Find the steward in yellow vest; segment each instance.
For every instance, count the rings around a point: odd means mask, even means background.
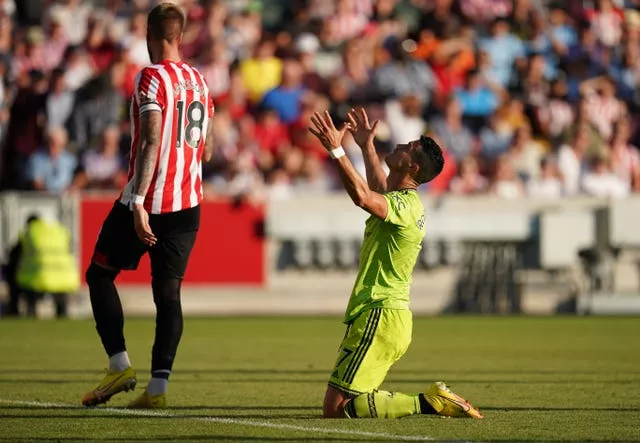
[[[80,285],[80,279],[79,270],[74,256],[71,250],[70,234],[67,228],[58,222],[31,217],[25,229],[20,238],[20,246],[21,252],[16,275],[17,285],[27,296],[31,316],[35,314],[35,301],[46,293],[55,296],[58,317],[66,316],[66,299],[68,294],[77,291]]]

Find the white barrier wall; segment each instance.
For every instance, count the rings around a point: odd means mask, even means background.
[[[637,222],[640,218],[640,196],[612,202],[598,199],[581,198],[552,201],[523,199],[515,201],[507,201],[489,197],[445,197],[435,199],[425,195],[423,199],[426,211],[427,231],[422,261],[433,261],[437,256],[456,255],[456,245],[462,242],[534,242],[539,249],[539,267],[544,268],[559,268],[574,265],[577,261],[577,250],[594,245],[598,242],[606,242],[623,248],[640,246],[640,232],[637,228]],[[320,244],[331,253],[339,254],[341,244],[344,256],[357,252],[357,244],[361,239],[367,214],[353,204],[345,194],[338,193],[329,196],[296,198],[268,203],[265,210],[267,239],[275,243],[291,242],[303,245],[313,241],[316,249]],[[79,227],[77,196],[54,197],[35,193],[0,193],[0,258],[4,258],[7,249],[16,239],[27,217],[33,212],[60,219],[71,229],[77,248]]]
[[[515,201],[507,201],[489,197],[446,197],[435,199],[425,196],[423,200],[426,211],[427,231],[423,254],[431,255],[424,260],[433,260],[434,249],[440,249],[440,256],[446,255],[448,249],[454,250],[456,244],[463,242],[534,242],[539,249],[539,267],[544,268],[561,268],[577,264],[577,252],[582,248],[596,246],[596,212],[613,208],[611,214],[615,216],[607,228],[618,230],[610,236],[624,246],[640,244],[640,237],[631,220],[640,218],[640,197],[613,203],[598,199],[582,198],[553,201],[523,199]],[[361,238],[367,214],[352,204],[346,195],[339,194],[323,198],[298,198],[274,202],[268,205],[266,218],[267,236],[272,240],[297,244],[302,248],[310,242],[345,242],[356,241]]]
[[[435,199],[425,195],[427,233],[414,279],[412,307],[416,313],[433,314],[449,309],[456,297],[467,306],[461,309],[478,312],[494,312],[496,304],[511,303],[504,312],[549,313],[571,292],[567,284],[555,282],[556,287],[529,285],[521,298],[518,279],[508,275],[523,257],[528,270],[561,271],[574,269],[580,265],[578,251],[585,248],[606,248],[610,246],[632,249],[640,247],[640,234],[636,226],[640,217],[640,196],[614,202],[587,198],[568,199],[553,202],[537,200],[506,201],[488,197],[463,198],[450,196]],[[353,204],[344,193],[320,197],[306,197],[268,203],[265,208],[267,284],[263,287],[241,288],[224,286],[184,287],[184,310],[190,315],[253,314],[341,314],[353,281],[353,273],[367,214]],[[77,196],[54,197],[33,193],[26,194],[0,193],[0,260],[4,260],[7,248],[15,242],[28,216],[35,212],[43,216],[58,218],[71,229],[75,245],[79,250],[79,200]],[[154,310],[149,288],[140,285],[122,288],[123,302],[130,313],[149,316]],[[627,287],[637,288],[638,273],[627,263],[622,279]],[[78,297],[78,315],[90,315],[86,291]],[[285,272],[290,269],[304,268],[305,272]],[[491,251],[491,245],[498,245],[498,249]]]

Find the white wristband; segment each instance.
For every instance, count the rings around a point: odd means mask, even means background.
[[[345,151],[342,146],[340,146],[334,149],[329,152],[331,157],[334,159],[337,159],[346,155]]]
[[[137,194],[133,196],[133,204],[139,205],[143,205],[145,201],[145,197],[140,195],[137,195]]]

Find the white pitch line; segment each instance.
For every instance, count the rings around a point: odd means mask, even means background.
[[[159,417],[207,422],[225,424],[233,424],[247,426],[298,431],[312,433],[339,434],[355,436],[369,437],[399,441],[431,441],[435,440],[433,437],[427,436],[400,435],[333,428],[311,427],[264,421],[245,419],[226,418],[207,416],[198,417],[190,416],[183,416],[169,412],[161,411],[151,411],[100,407],[87,409],[92,412],[101,412],[122,415],[149,417]],[[68,408],[85,410],[87,408],[77,405],[55,403],[35,401],[22,401],[16,400],[0,399],[0,404],[4,404],[18,406],[27,406],[50,409]]]

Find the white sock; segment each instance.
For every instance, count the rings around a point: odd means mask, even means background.
[[[148,394],[154,396],[167,393],[168,384],[168,379],[152,377],[148,383],[146,390]]]
[[[126,351],[117,353],[109,358],[109,370],[112,372],[119,372],[123,371],[131,366],[130,360]]]

